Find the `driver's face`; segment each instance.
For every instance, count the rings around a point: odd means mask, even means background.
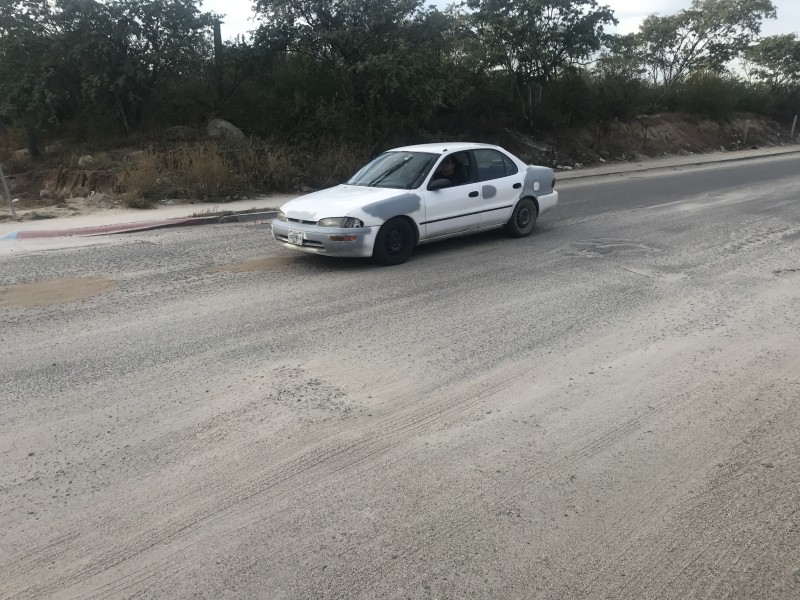
[[[455,166],[452,159],[449,158],[444,160],[442,164],[440,169],[441,173],[447,176],[451,175],[454,171]]]

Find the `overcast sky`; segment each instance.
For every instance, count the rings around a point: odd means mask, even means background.
[[[617,31],[621,33],[628,33],[636,30],[645,16],[656,13],[663,15],[671,14],[690,6],[691,0],[604,0],[614,11],[619,23]],[[257,28],[257,23],[251,20],[253,0],[204,0],[203,9],[225,15],[223,27],[223,37],[229,39],[238,34],[245,34],[249,31]],[[765,22],[761,35],[771,35],[783,33],[800,33],[800,0],[772,0],[778,11],[778,19]],[[433,4],[444,7],[450,0],[430,0]]]

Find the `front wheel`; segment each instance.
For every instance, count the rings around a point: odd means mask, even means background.
[[[380,264],[388,266],[402,264],[410,257],[413,251],[415,240],[414,232],[410,224],[404,218],[396,217],[384,223],[377,234],[373,253],[373,259]]]
[[[536,203],[531,198],[523,198],[518,202],[506,227],[510,234],[516,237],[526,237],[531,233],[535,226],[538,214]]]

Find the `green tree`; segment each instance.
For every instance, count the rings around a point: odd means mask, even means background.
[[[58,32],[53,17],[53,9],[47,0],[0,0],[0,79],[3,83],[3,92],[0,96],[0,118],[21,124],[27,133],[29,153],[35,158],[40,154],[39,130],[60,108],[62,98],[56,84],[57,72],[63,58],[50,41]]]
[[[729,61],[740,56],[759,33],[764,19],[777,16],[772,0],[693,0],[690,8],[668,16],[651,15],[642,23],[637,37],[643,48],[644,63],[654,84],[663,85],[664,95],[692,73],[700,71],[721,72]]]
[[[759,79],[769,85],[772,90],[796,93],[800,90],[800,37],[796,34],[787,34],[767,37],[762,39],[756,44],[748,49],[746,53],[746,58],[752,65],[751,72]]]
[[[59,0],[61,9],[60,22],[68,65],[81,83],[82,93],[96,108],[113,111],[126,132],[142,118],[142,112],[156,86],[165,78],[185,76],[189,72],[201,69],[203,61],[209,59],[211,46],[209,36],[210,15],[201,13],[195,0],[113,0],[104,4],[93,0]]]
[[[512,76],[524,117],[532,125],[534,118],[534,110],[542,91],[543,86],[552,82],[566,70],[587,60],[602,47],[605,26],[617,23],[609,6],[599,5],[596,0],[467,0],[467,6],[474,11],[472,17],[477,34],[483,42],[489,66],[502,68]]]
[[[447,16],[437,10],[423,10],[420,0],[257,0],[256,9],[265,19],[256,36],[256,44],[292,56],[305,56],[335,75],[336,85],[333,101],[342,103],[350,109],[350,125],[354,132],[371,137],[385,133],[390,118],[396,128],[398,119],[422,120],[444,102],[446,90],[442,65],[446,52],[445,33],[450,26]]]
[[[126,132],[140,120],[148,99],[159,82],[169,77],[184,75],[188,69],[196,68],[208,56],[207,31],[209,15],[199,12],[199,0],[55,0],[0,0],[0,72],[4,93],[0,101],[0,115],[23,124],[29,133],[29,145],[33,156],[38,155],[38,132],[47,125],[68,119],[101,114],[113,114]]]
[[[610,36],[606,42],[606,48],[597,59],[593,67],[594,83],[594,94],[597,100],[597,115],[601,121],[608,121],[612,119],[628,119],[634,117],[641,109],[649,90],[644,78],[646,71],[643,62],[642,47],[634,34]]]

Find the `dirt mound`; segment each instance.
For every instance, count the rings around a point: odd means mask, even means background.
[[[790,142],[789,133],[776,121],[758,115],[740,114],[726,121],[718,121],[683,115],[665,114],[641,117],[629,122],[612,122],[585,128],[566,144],[568,151],[579,155],[587,162],[596,162],[600,159],[616,161],[639,160],[645,157],[656,157],[668,154],[682,154],[776,146]]]

